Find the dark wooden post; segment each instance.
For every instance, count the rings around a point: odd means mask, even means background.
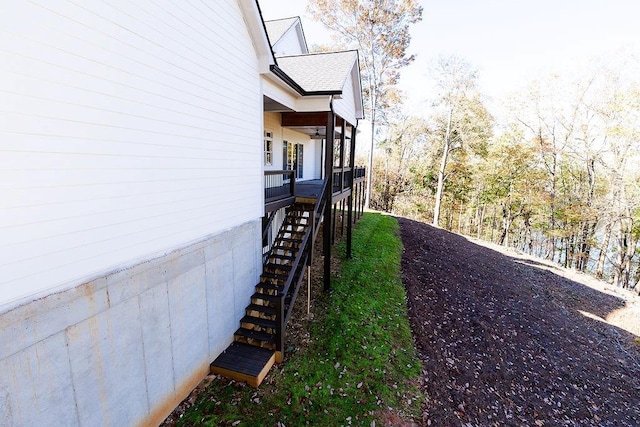
[[[340,150],[340,165],[341,171],[340,175],[341,179],[340,187],[340,191],[343,192],[345,187],[345,153],[346,131],[346,120],[343,119],[341,127]]]
[[[354,184],[355,180],[355,150],[357,127],[351,126],[350,154],[349,165],[351,169],[351,183],[350,194],[348,197],[348,214],[347,237],[347,258],[352,258],[352,238],[353,216],[353,199],[355,188]]]
[[[335,115],[332,110],[327,117],[327,127],[325,149],[325,178],[327,182],[326,200],[325,205],[323,232],[324,272],[324,290],[327,291],[331,290],[331,251],[332,223],[331,219],[332,209],[333,187],[333,167],[335,132]]]

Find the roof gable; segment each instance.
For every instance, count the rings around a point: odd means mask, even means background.
[[[357,51],[346,51],[342,52],[323,53],[304,55],[291,56],[278,58],[278,67],[292,79],[307,93],[322,92],[341,93],[344,87],[346,81],[354,66],[357,66]]]
[[[278,57],[302,54],[308,54],[308,49],[300,19],[299,17],[288,18],[269,21],[265,21],[265,27],[275,56]]]

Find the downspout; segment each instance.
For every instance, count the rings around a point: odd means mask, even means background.
[[[324,291],[331,291],[331,238],[332,234],[331,225],[332,200],[333,194],[333,148],[335,137],[335,112],[333,106],[333,95],[331,95],[330,104],[330,111],[327,116],[327,129],[325,141],[325,166],[326,192],[325,210],[323,224],[323,243],[324,265]]]

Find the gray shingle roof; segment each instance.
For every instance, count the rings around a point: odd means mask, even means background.
[[[289,18],[269,21],[264,22],[265,26],[271,45],[274,46],[280,39],[296,22],[300,18],[296,17]]]
[[[283,71],[307,92],[326,91],[342,91],[347,78],[357,60],[357,51],[345,51],[341,52],[322,53],[285,57],[281,57],[277,60],[279,68]]]

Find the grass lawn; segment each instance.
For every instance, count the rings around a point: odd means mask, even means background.
[[[356,425],[370,426],[374,420],[379,425],[388,422],[395,424],[418,416],[422,401],[417,385],[422,366],[416,355],[407,316],[404,288],[401,281],[400,266],[402,248],[396,218],[368,212],[360,221],[354,231],[352,260],[344,259],[344,244],[338,244],[339,274],[332,278],[333,292],[317,295],[314,310],[315,319],[311,324],[309,344],[289,354],[284,364],[274,367],[258,390],[226,379],[216,378],[201,393],[177,424],[181,426],[204,425],[263,426],[283,425],[288,426],[310,425],[321,426]],[[305,304],[300,298],[295,304]]]

